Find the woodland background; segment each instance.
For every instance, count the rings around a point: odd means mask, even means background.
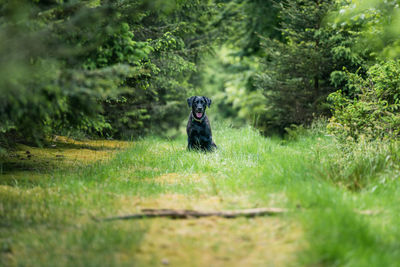
[[[399,1],[300,0],[292,1],[254,0],[171,0],[69,1],[37,0],[33,1],[2,1],[0,8],[0,145],[3,154],[16,143],[44,145],[49,137],[55,134],[78,137],[127,139],[152,134],[174,137],[181,132],[188,113],[186,98],[192,95],[207,95],[213,99],[211,119],[229,121],[233,126],[252,125],[265,135],[286,134],[296,128],[309,125],[318,118],[329,119],[328,130],[342,140],[377,139],[398,139],[400,129],[399,100],[400,67],[398,59],[400,52],[400,24]]]

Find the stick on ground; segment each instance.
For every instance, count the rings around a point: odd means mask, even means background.
[[[286,213],[287,211],[286,209],[278,208],[256,208],[254,209],[249,209],[230,211],[207,211],[185,210],[163,209],[142,209],[142,213],[110,217],[102,219],[102,221],[121,220],[135,219],[148,218],[165,217],[177,219],[199,218],[202,217],[216,216],[226,218],[247,217],[251,217],[271,215]]]

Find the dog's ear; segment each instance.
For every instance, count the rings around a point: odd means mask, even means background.
[[[212,102],[212,100],[210,98],[203,96],[203,98],[206,102],[206,103],[209,108]]]
[[[188,107],[191,108],[193,103],[193,101],[195,98],[195,96],[193,96],[187,99]]]

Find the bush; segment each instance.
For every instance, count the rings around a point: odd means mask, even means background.
[[[328,130],[337,136],[341,139],[353,140],[357,141],[361,139],[370,140],[379,139],[383,140],[392,139],[398,139],[400,131],[400,116],[399,111],[400,103],[399,99],[400,91],[400,61],[390,61],[388,62],[374,65],[368,70],[366,79],[359,76],[361,75],[348,73],[348,83],[354,87],[357,93],[353,99],[343,94],[340,90],[334,93],[330,94],[329,99],[332,104],[333,114],[328,125]]]

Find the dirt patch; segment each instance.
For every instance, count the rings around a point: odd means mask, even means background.
[[[132,145],[132,142],[127,141],[113,140],[74,140],[74,139],[62,136],[55,136],[51,142],[53,143],[52,147],[69,148],[84,148],[92,150],[117,150],[127,148]]]
[[[164,194],[159,196],[151,197],[125,196],[121,196],[116,199],[114,203],[115,210],[115,214],[110,214],[110,216],[121,215],[140,212],[141,209],[152,208],[179,209],[199,209],[203,210],[212,209],[222,209],[223,206],[219,197],[215,196],[197,196],[197,197],[180,194]]]
[[[277,217],[263,217],[251,219],[242,218],[232,219],[212,218],[181,220],[156,219],[147,221],[151,225],[139,249],[137,256],[138,261],[144,266],[153,264],[157,265],[168,264],[172,266],[285,266],[294,261],[296,253],[301,247],[298,241],[302,234],[301,229],[292,223],[288,223]]]
[[[251,219],[245,218],[228,219],[213,217],[197,219],[177,220],[163,218],[139,220],[148,229],[140,246],[134,253],[139,266],[231,266],[287,266],[294,262],[298,251],[304,248],[300,226],[289,220],[280,216],[272,217],[265,216]],[[109,215],[125,215],[139,212],[146,208],[159,208],[205,210],[220,210],[250,208],[254,207],[254,203],[245,195],[236,195],[224,199],[216,195],[194,195],[174,194],[163,194],[152,197],[122,196],[115,201],[116,213]],[[180,179],[185,179],[185,175],[170,173],[154,178],[154,180],[163,183],[175,183]],[[271,203],[285,199],[284,195],[271,195]],[[200,174],[195,176],[194,181],[209,181]],[[131,220],[124,223],[131,224]]]
[[[144,180],[148,182],[153,182],[165,185],[180,184],[182,185],[190,183],[196,183],[207,182],[207,176],[203,174],[186,174],[172,173],[168,173],[154,178],[148,178]]]

